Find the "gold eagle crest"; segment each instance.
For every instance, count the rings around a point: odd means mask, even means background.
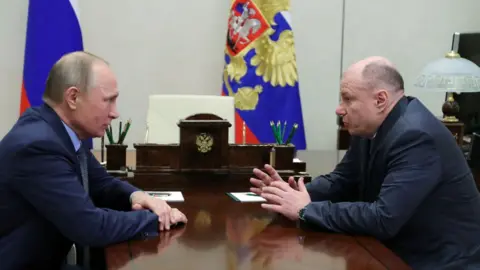
[[[259,94],[263,91],[262,86],[258,85],[253,88],[249,87],[245,87],[239,88],[235,94],[230,84],[230,79],[240,84],[242,79],[247,74],[247,64],[244,58],[252,49],[255,50],[255,55],[250,59],[250,64],[255,67],[255,72],[257,76],[261,76],[265,83],[269,83],[273,86],[294,86],[298,79],[293,34],[291,30],[284,30],[280,33],[277,41],[271,40],[271,35],[275,34],[275,30],[271,26],[276,24],[274,20],[275,15],[283,11],[288,11],[290,7],[290,0],[233,0],[232,4],[227,37],[227,44],[225,53],[230,57],[230,63],[225,63],[223,79],[229,96],[233,96],[235,101],[235,107],[240,110],[255,110],[259,100]]]
[[[214,141],[212,136],[206,133],[202,133],[196,136],[196,140],[197,150],[202,153],[206,153],[210,151],[211,151]]]

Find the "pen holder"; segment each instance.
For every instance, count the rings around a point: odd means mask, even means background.
[[[107,170],[124,170],[126,167],[126,152],[128,145],[118,144],[109,144],[105,146],[106,148],[106,166]]]
[[[275,145],[275,156],[276,154],[275,161],[276,169],[281,170],[291,169],[293,165],[293,160],[295,157],[295,147],[292,145]]]

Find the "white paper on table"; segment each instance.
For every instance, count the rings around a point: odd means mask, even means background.
[[[226,194],[228,195],[233,199],[240,202],[266,202],[266,200],[262,197],[255,194],[251,192],[231,192]]]
[[[146,192],[150,195],[157,198],[170,202],[182,202],[185,200],[181,191],[144,191]]]

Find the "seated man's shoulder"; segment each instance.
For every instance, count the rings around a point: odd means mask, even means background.
[[[405,113],[399,122],[397,126],[397,133],[401,130],[405,133],[404,136],[420,135],[424,136],[422,138],[426,139],[430,136],[430,139],[451,138],[452,134],[446,127],[444,123],[430,111],[426,107],[418,105],[418,106],[412,108]]]
[[[396,154],[407,155],[411,158],[429,158],[433,155],[440,159],[442,166],[447,166],[450,172],[454,172],[457,174],[464,174],[469,172],[468,164],[455,138],[450,130],[445,125],[445,124],[431,114],[422,112],[417,114],[409,115],[409,117],[404,117],[392,131],[394,139],[390,143],[390,153]]]
[[[52,128],[45,122],[41,119],[29,119],[26,121],[22,121],[21,118],[0,142],[0,159],[11,158],[23,152],[29,151],[44,150],[55,152],[61,151],[60,143],[58,136]]]

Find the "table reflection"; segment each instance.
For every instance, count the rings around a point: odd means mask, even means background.
[[[141,246],[141,249],[133,255],[132,259],[142,256],[149,255],[157,255],[161,254],[173,243],[177,241],[176,239],[185,233],[186,229],[186,226],[179,226],[179,227],[166,231],[161,232],[158,237],[150,238],[137,242],[135,246]]]
[[[207,250],[215,248],[219,246],[223,241],[223,236],[220,232],[225,230],[225,223],[221,220],[217,218],[214,218],[212,213],[208,211],[204,210],[200,210],[193,215],[194,216],[193,220],[189,220],[189,223],[185,226],[189,227],[185,233],[178,239],[179,243],[184,245],[192,249],[199,250]]]
[[[304,249],[303,242],[303,238],[296,230],[289,230],[287,231],[279,226],[271,226],[273,227],[268,227],[260,233],[251,239],[251,248],[254,255],[251,261],[259,261],[264,263],[262,264],[268,264],[273,260],[277,261],[283,259],[301,261]]]
[[[279,215],[267,212],[257,204],[242,204],[233,202],[222,197],[224,201],[216,202],[201,197],[182,207],[181,211],[189,217],[189,222],[185,225],[161,233],[160,236],[142,241],[131,241],[127,246],[132,259],[124,264],[114,260],[116,267],[111,269],[209,269],[248,270],[273,269],[277,270],[306,269],[331,269],[335,270],[360,269],[385,269],[385,267],[366,250],[351,236],[338,234],[315,232],[298,228],[296,224]],[[119,250],[119,254],[127,253]]]
[[[231,217],[226,217],[227,255],[227,259],[228,269],[237,269],[246,264],[251,264],[252,269],[269,269],[273,261],[278,261],[283,259],[300,261],[303,250],[303,236],[300,236],[297,229],[293,228],[287,228],[275,223],[275,219],[270,216],[256,217],[248,215],[243,216]]]

